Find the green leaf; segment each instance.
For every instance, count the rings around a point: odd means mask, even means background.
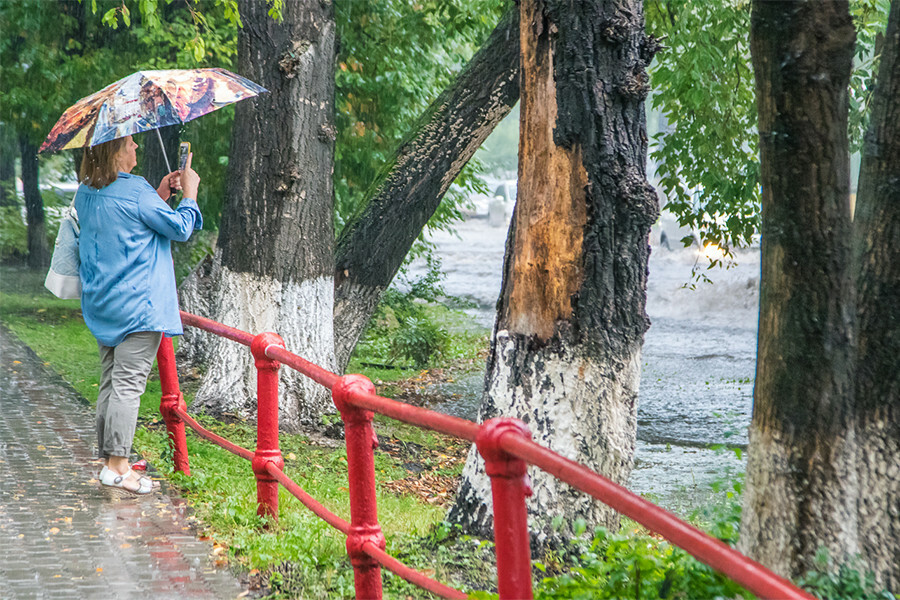
[[[102,23],[114,29],[118,27],[117,16],[118,9],[114,8],[108,10],[101,19]]]

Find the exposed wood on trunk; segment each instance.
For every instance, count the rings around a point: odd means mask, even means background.
[[[568,321],[572,315],[572,300],[583,280],[582,246],[587,214],[585,194],[588,182],[580,147],[564,148],[554,144],[553,132],[557,119],[557,105],[550,37],[535,34],[521,35],[522,74],[520,144],[520,174],[516,208],[516,225],[509,254],[509,273],[502,303],[500,319],[512,333],[535,336],[545,342],[555,333],[556,321]],[[541,15],[529,14],[525,16],[538,28],[543,23]]]
[[[761,154],[762,213],[762,253],[758,355],[741,543],[745,552],[785,576],[796,576],[812,567],[816,552],[823,546],[840,562],[856,551],[856,468],[851,376],[851,338],[849,256],[850,217],[849,209],[848,87],[855,36],[847,2],[799,3],[757,1],[753,4],[751,46],[756,78]]]
[[[22,136],[19,144],[21,159],[22,182],[26,212],[28,254],[27,259],[28,265],[32,268],[41,268],[49,266],[51,256],[47,239],[43,202],[39,187],[39,172],[37,146]]]
[[[539,442],[622,483],[628,478],[633,461],[641,343],[649,323],[645,311],[649,228],[659,215],[656,195],[644,176],[647,146],[643,102],[649,89],[646,68],[657,46],[643,34],[643,9],[639,1],[615,2],[599,0],[574,5],[559,1],[521,0],[522,95],[518,198],[508,238],[498,319],[493,337],[480,420],[502,415],[524,419]],[[576,517],[595,525],[618,526],[618,514],[537,469],[529,472],[535,492],[528,505],[536,542],[547,543],[556,535],[567,536]],[[491,533],[490,493],[482,463],[473,449],[467,461],[458,499],[449,517],[475,533]],[[550,523],[555,515],[565,516],[562,531],[553,532]]]
[[[508,113],[518,99],[518,10],[514,5],[504,15],[492,34],[456,79],[431,105],[420,119],[411,136],[401,145],[392,161],[387,165],[361,210],[346,225],[337,243],[335,266],[335,302],[334,321],[337,365],[343,368],[377,305],[383,291],[388,287],[412,245],[463,167],[495,127]]]
[[[182,301],[187,310],[199,305],[209,317],[257,333],[268,330],[280,333],[294,351],[327,368],[333,368],[332,312],[333,308],[333,201],[332,174],[334,143],[334,20],[332,3],[309,0],[286,2],[281,23],[269,17],[266,3],[244,0],[239,2],[243,23],[238,42],[238,71],[270,91],[236,106],[227,188],[217,250],[212,265],[204,265],[183,288]],[[228,410],[251,414],[255,409],[254,369],[248,353],[233,353],[230,342],[190,332],[186,349],[193,359],[216,364],[215,371],[228,376],[205,376],[194,405],[218,413]],[[318,416],[331,405],[328,389],[308,385],[282,368],[282,424],[287,430],[318,423]],[[204,274],[212,280],[201,281]]]
[[[859,464],[859,524],[860,552],[868,568],[874,571],[877,580],[895,593],[900,593],[900,367],[900,261],[897,257],[900,246],[900,0],[893,0],[888,27],[882,48],[880,69],[872,101],[870,124],[863,152],[854,224],[854,263],[857,286],[857,346],[855,391]]]

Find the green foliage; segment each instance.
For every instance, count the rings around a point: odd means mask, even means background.
[[[120,77],[126,75],[135,56],[134,38],[128,30],[113,31],[85,15],[83,6],[76,2],[48,2],[41,0],[24,0],[15,2],[0,2],[0,49],[0,78],[3,82],[4,96],[0,108],[0,121],[11,126],[18,134],[39,145],[64,110],[78,99]]]
[[[410,359],[418,368],[424,368],[432,359],[443,355],[449,340],[449,334],[440,326],[426,319],[410,316],[404,320],[403,325],[395,335],[393,342],[393,349],[396,354]]]
[[[811,593],[824,600],[896,600],[897,596],[886,590],[876,585],[873,574],[865,570],[864,566],[857,560],[837,566],[829,556],[826,550],[822,548],[816,556],[814,569],[810,571],[799,580],[798,584]]]
[[[850,3],[851,14],[856,25],[857,41],[854,56],[854,67],[851,75],[849,99],[850,107],[849,120],[851,152],[859,152],[868,126],[868,109],[875,83],[880,58],[881,42],[885,31],[889,9],[889,0],[855,0]]]
[[[24,258],[24,252],[27,247],[27,227],[20,206],[1,206],[0,211],[0,261],[5,262],[12,258]]]
[[[601,528],[597,530],[589,545],[581,555],[573,558],[575,566],[567,574],[543,579],[535,596],[540,599],[563,598],[576,599],[629,598],[653,600],[660,598],[753,598],[750,594],[735,583],[666,542],[640,535],[612,534]]]
[[[379,362],[393,362],[399,359],[408,359],[416,368],[423,368],[434,360],[442,358],[447,353],[451,338],[446,329],[428,314],[427,303],[432,303],[444,294],[439,282],[443,276],[440,271],[440,261],[431,254],[427,254],[428,269],[425,275],[415,280],[407,279],[402,272],[400,276],[400,286],[409,288],[404,292],[396,287],[389,288],[383,295],[378,308],[373,316],[360,344],[360,350]]]
[[[661,187],[668,200],[665,209],[677,217],[679,224],[697,231],[704,242],[714,242],[729,253],[732,248],[748,245],[759,230],[760,220],[759,156],[754,83],[749,46],[750,1],[694,2],[690,0],[656,0],[646,3],[647,32],[665,40],[665,47],[657,56],[650,69],[654,92],[650,103],[667,120],[667,125],[653,137],[651,156],[657,163]],[[858,149],[865,131],[866,115],[877,66],[877,37],[884,31],[889,3],[885,0],[853,0],[851,7],[857,30],[857,45],[850,89],[850,135],[852,148]],[[723,264],[721,260],[712,260],[713,265]]]
[[[411,3],[404,0],[355,0],[335,4],[338,33],[340,41],[335,79],[337,137],[335,151],[336,226],[339,231],[349,217],[358,210],[370,187],[383,169],[387,168],[395,150],[412,130],[420,114],[452,80],[495,26],[502,11],[504,0],[423,0]],[[463,200],[466,192],[480,187],[473,162],[464,169],[457,181],[459,188],[451,190],[429,226],[442,227],[459,216],[456,208]]]
[[[660,52],[650,69],[654,91],[650,104],[662,113],[669,126],[655,135],[651,156],[659,165],[657,172],[662,189],[668,199],[665,209],[677,216],[680,225],[699,231],[704,241],[714,241],[724,248],[748,245],[759,226],[759,177],[755,98],[749,48],[749,0],[703,3],[686,0],[664,0],[647,4],[647,30],[658,37],[666,36],[666,48]]]
[[[536,599],[563,598],[582,599],[624,598],[647,599],[670,598],[751,598],[755,597],[729,579],[664,540],[648,536],[645,530],[625,518],[620,533],[613,533],[599,527],[590,540],[577,539],[570,548],[563,548],[545,556],[543,561],[534,563],[538,570],[549,574],[564,570],[562,574],[545,576],[536,588]],[[735,481],[723,482],[714,488],[715,496],[690,515],[688,520],[714,537],[732,545],[736,543],[740,521],[742,480],[739,476]],[[575,531],[584,529],[576,524]]]

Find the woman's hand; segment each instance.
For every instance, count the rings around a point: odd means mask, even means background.
[[[158,195],[166,202],[175,191],[182,189],[181,178],[181,172],[175,171],[163,177],[157,189]]]
[[[191,168],[192,160],[192,153],[189,153],[185,168],[181,173],[180,183],[183,191],[183,197],[197,200],[197,196],[200,179],[199,175]]]

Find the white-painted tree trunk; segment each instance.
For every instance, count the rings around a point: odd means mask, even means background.
[[[182,302],[187,312],[195,311],[202,316],[213,313],[223,324],[255,334],[272,331],[283,337],[287,349],[331,371],[334,363],[334,346],[332,325],[333,281],[327,277],[285,284],[269,277],[233,272],[219,265],[213,278],[215,288],[207,298],[213,298],[214,306],[204,306],[197,302],[196,283],[192,282],[182,289]],[[256,415],[256,370],[250,349],[233,341],[190,329],[186,346],[190,348],[203,348],[202,360],[207,370],[191,408],[247,418]],[[303,425],[318,426],[319,415],[333,410],[329,391],[289,367],[281,367],[279,402],[282,429],[295,430]]]
[[[506,330],[495,333],[494,348],[496,359],[487,375],[485,396],[479,416],[480,422],[494,417],[512,415],[525,421],[531,431],[533,440],[622,484],[626,482],[632,469],[636,434],[636,410],[640,371],[640,346],[635,345],[629,355],[614,363],[599,360],[577,346],[554,346],[527,354]],[[553,520],[561,517],[563,524],[557,532],[567,537],[575,520],[582,519],[591,525],[618,526],[618,515],[604,504],[533,466],[528,471],[533,494],[527,501],[531,528],[540,544],[554,537]],[[463,483],[450,519],[462,522],[485,535],[491,535],[493,520],[490,482],[484,471],[484,462],[473,445],[470,451],[463,474]]]

